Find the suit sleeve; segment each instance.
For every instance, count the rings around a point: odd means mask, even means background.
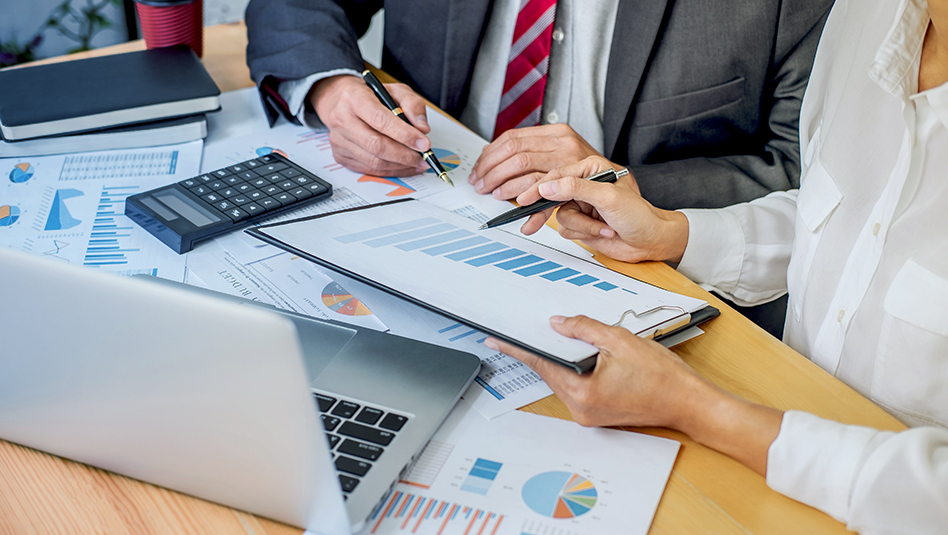
[[[632,166],[630,170],[637,180],[643,196],[656,206],[668,209],[691,208],[718,208],[759,198],[773,191],[787,190],[799,187],[800,166],[799,135],[798,126],[800,109],[816,49],[829,8],[826,2],[812,1],[784,1],[782,5],[775,36],[775,53],[769,76],[769,93],[761,97],[761,106],[770,110],[763,114],[760,143],[748,147],[748,153],[714,157],[692,158],[661,163]]]
[[[846,523],[849,529],[864,534],[901,533],[924,534],[944,533],[948,522],[948,430],[932,427],[919,427],[896,433],[828,421],[803,412],[788,411],[784,416],[778,436],[771,445],[768,454],[767,482],[770,487],[790,497],[821,510]]]
[[[382,6],[382,0],[251,0],[245,14],[248,35],[247,60],[251,77],[261,90],[261,95],[272,121],[277,110],[291,119],[294,114],[278,91],[279,82],[303,79],[317,73],[346,70],[361,72],[365,66],[356,41],[367,29],[373,16]]]

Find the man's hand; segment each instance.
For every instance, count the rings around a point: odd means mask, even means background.
[[[516,199],[522,205],[530,204],[542,198],[559,201],[572,201],[560,206],[557,216],[560,234],[566,238],[579,240],[613,258],[629,262],[638,262],[650,260],[679,262],[688,241],[688,222],[686,217],[678,212],[657,209],[640,196],[637,185],[630,174],[613,184],[593,182],[583,178],[613,167],[612,163],[600,156],[592,156],[574,164],[552,170]],[[531,216],[522,227],[522,233],[529,235],[539,230],[552,213],[552,209]]]
[[[641,339],[622,327],[611,327],[584,316],[569,317],[555,316],[550,319],[551,326],[560,334],[590,343],[600,350],[593,372],[582,375],[494,338],[485,339],[485,345],[522,361],[539,374],[569,409],[575,421],[584,426],[660,426],[682,431],[697,441],[734,458],[762,475],[766,475],[768,449],[781,428],[782,412],[752,403],[728,393],[700,376],[674,353],[655,342]]]
[[[508,130],[486,147],[474,165],[469,180],[479,194],[492,193],[495,198],[503,200],[511,199],[525,191],[552,169],[577,162],[598,152],[566,124],[554,124]]]
[[[353,171],[377,176],[408,176],[418,174],[429,169],[419,153],[430,149],[430,142],[425,135],[430,131],[426,117],[426,107],[422,98],[404,84],[385,84],[386,88],[398,103],[414,126],[410,126],[396,116],[382,104],[361,78],[348,75],[342,75],[323,79],[315,84],[309,97],[314,109],[322,122],[329,128],[329,138],[336,161]]]

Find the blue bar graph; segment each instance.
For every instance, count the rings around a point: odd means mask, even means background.
[[[347,244],[359,242],[373,248],[392,246],[406,252],[419,251],[433,257],[444,255],[444,258],[477,267],[492,265],[523,277],[538,276],[552,282],[562,281],[577,286],[591,286],[603,291],[616,290],[618,286],[543,258],[489,239],[433,217],[425,217],[392,225],[387,225],[333,238],[339,242]],[[124,228],[106,224],[112,221],[104,221],[96,229],[101,233],[95,237],[108,237]],[[456,334],[452,333],[451,342],[471,335],[477,331]]]
[[[442,223],[432,226],[426,227],[397,234],[390,235],[366,241],[364,243],[372,247],[381,247],[419,238],[429,236],[447,231],[453,229],[457,228],[446,223]]]
[[[484,237],[476,236],[464,240],[422,250],[423,253],[433,256],[436,256],[472,247],[483,244],[488,243],[490,240]]]
[[[509,249],[502,251],[468,261],[466,263],[474,266],[479,267],[489,264],[493,264],[507,259],[524,255],[526,252],[515,249]]]
[[[139,252],[140,248],[128,247],[127,240],[121,239],[130,237],[133,226],[120,226],[120,220],[116,219],[124,212],[124,202],[126,197],[135,193],[139,188],[135,186],[116,186],[112,187],[104,186],[101,192],[89,240],[83,260],[83,265],[97,267],[129,264],[128,254]]]
[[[566,281],[577,286],[582,286],[590,284],[598,280],[597,278],[587,275],[582,275],[571,279],[569,279]]]
[[[335,240],[346,244],[369,239],[433,224],[440,221],[435,218],[428,217],[392,225],[380,227],[353,234],[337,237],[336,236]]]
[[[461,490],[482,495],[486,495],[502,466],[502,463],[478,458],[465,479],[461,486]]]
[[[513,273],[526,277],[541,273],[545,273],[552,270],[563,267],[561,265],[550,261],[547,261],[540,264],[517,270]]]
[[[497,267],[507,270],[511,270],[539,262],[543,260],[542,258],[535,255],[528,255],[523,257],[518,258],[505,262],[497,264]]]
[[[454,231],[404,243],[397,245],[397,248],[406,251],[418,249],[461,239],[473,235],[468,231],[458,229]]]
[[[569,268],[563,268],[563,269],[542,275],[542,278],[552,281],[557,281],[566,278],[574,276],[579,274],[579,272],[573,269]]]
[[[495,242],[491,242],[487,244],[473,249],[469,249],[448,255],[445,257],[451,260],[459,261],[488,254],[507,247],[503,244]]]

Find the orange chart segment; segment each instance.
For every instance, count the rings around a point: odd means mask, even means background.
[[[322,301],[329,309],[339,314],[349,316],[367,316],[372,314],[370,310],[362,303],[338,284],[333,282],[324,287],[322,294]]]
[[[524,484],[521,494],[526,505],[537,513],[551,518],[564,519],[578,517],[592,510],[598,500],[598,491],[591,481],[578,474],[564,471],[552,471],[543,473],[533,477]]]

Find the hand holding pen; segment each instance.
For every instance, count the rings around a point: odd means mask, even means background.
[[[367,69],[361,73],[367,85],[373,90],[380,102],[393,112],[393,114],[406,123],[410,125],[412,124],[399,105],[389,93],[378,79],[370,70]],[[423,158],[426,162],[435,172],[441,180],[453,187],[453,183],[431,149],[420,151]]]
[[[520,204],[530,204],[542,199],[563,203],[557,212],[558,232],[565,238],[578,240],[612,258],[629,262],[656,260],[679,261],[688,241],[688,220],[682,213],[658,209],[642,198],[631,174],[611,184],[595,182],[584,178],[612,168],[614,164],[600,156],[591,156],[577,163],[552,170],[539,182],[518,197]],[[552,207],[543,212],[531,216],[520,230],[525,234],[532,234],[541,228],[552,213]]]
[[[426,135],[430,131],[426,117],[426,102],[407,85],[396,83],[384,85],[387,90],[401,106],[412,124],[407,124],[382,105],[372,90],[361,77],[346,74],[326,78],[314,84],[309,99],[321,122],[329,128],[329,139],[334,160],[356,173],[387,177],[413,176],[426,171],[430,168],[418,154],[432,147]]]

